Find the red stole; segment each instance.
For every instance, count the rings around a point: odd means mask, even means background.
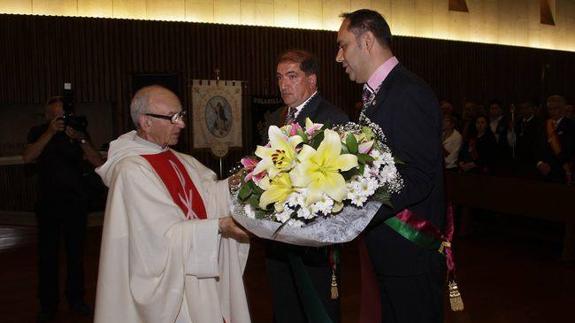
[[[181,209],[188,220],[193,218],[200,219],[206,219],[207,215],[204,204],[199,193],[192,181],[187,171],[181,162],[170,149],[164,152],[150,155],[142,155],[150,164],[161,179],[173,200]]]

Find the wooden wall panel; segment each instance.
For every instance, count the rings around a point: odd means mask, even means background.
[[[119,132],[129,129],[128,106],[131,94],[131,77],[133,73],[176,73],[181,76],[182,100],[186,107],[191,102],[187,91],[190,80],[215,78],[214,69],[219,67],[222,79],[243,80],[246,98],[252,95],[277,94],[275,78],[275,59],[280,52],[288,48],[301,47],[316,53],[321,60],[320,87],[322,94],[348,112],[360,96],[361,87],[350,82],[340,66],[335,61],[336,49],[336,32],[264,27],[236,26],[194,23],[59,17],[0,15],[0,89],[0,104],[43,103],[48,96],[60,93],[64,81],[72,81],[78,102],[108,102],[114,105],[114,127]],[[572,82],[568,82],[575,73],[575,53],[406,37],[394,37],[393,49],[402,63],[428,81],[439,97],[450,98],[459,109],[466,98],[485,103],[492,98],[499,98],[510,104],[524,98],[560,93],[574,99]],[[216,169],[216,163],[207,152],[193,152],[204,162]],[[233,153],[225,164],[231,164],[247,151]],[[180,149],[189,150],[188,140],[186,135]],[[245,109],[249,109],[249,100],[245,99]]]

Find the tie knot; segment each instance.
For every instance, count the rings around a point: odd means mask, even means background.
[[[364,106],[370,104],[374,97],[374,92],[368,84],[366,84],[368,83],[364,84],[362,95],[362,101],[364,105]]]
[[[296,108],[290,107],[288,107],[288,110],[286,118],[286,123],[287,125],[291,124],[295,122],[295,115],[297,111]]]

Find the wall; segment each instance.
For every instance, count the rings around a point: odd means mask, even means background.
[[[179,75],[182,101],[185,109],[192,110],[189,84],[192,79],[214,79],[214,68],[220,68],[222,79],[242,80],[244,84],[244,142],[250,142],[250,95],[277,95],[277,85],[275,81],[275,59],[282,50],[297,47],[305,48],[317,54],[321,62],[319,81],[322,94],[331,101],[350,113],[354,102],[360,99],[361,87],[350,82],[334,58],[336,53],[335,32],[278,28],[194,23],[142,21],[111,19],[0,15],[0,95],[1,127],[14,125],[16,118],[11,116],[10,109],[19,106],[41,106],[49,96],[60,93],[65,80],[73,83],[77,103],[88,106],[103,117],[101,128],[112,129],[115,136],[131,128],[128,113],[133,75],[144,73],[167,73]],[[575,100],[572,78],[575,73],[575,54],[567,52],[397,36],[392,48],[403,64],[427,81],[439,97],[449,98],[459,110],[464,100],[473,100],[484,103],[491,98],[501,98],[506,105],[527,98],[541,98],[552,93],[562,93]],[[0,204],[15,210],[25,208],[29,200],[8,198],[18,193],[15,189],[27,171],[19,166],[0,169],[0,197]],[[190,151],[191,133],[189,125],[178,149],[191,153],[214,170],[218,169],[220,163],[205,150]],[[254,152],[252,146],[241,150],[234,150],[223,162],[224,169],[229,169],[244,155]],[[25,133],[29,125],[20,127]],[[99,126],[91,122],[90,128]]]
[[[0,0],[0,13],[120,18],[179,21],[268,26],[326,30],[338,30],[340,23],[339,14],[361,8],[369,8],[381,12],[389,22],[393,32],[397,35],[487,43],[575,51],[575,0],[545,0],[550,6],[555,22],[555,26],[540,24],[540,0],[466,0],[469,12],[448,11],[449,0],[264,0],[60,0]]]
[[[322,94],[337,105],[349,112],[360,97],[361,87],[351,83],[342,69],[335,61],[336,47],[336,32],[263,27],[174,22],[162,22],[107,19],[7,15],[0,15],[0,73],[0,106],[24,104],[43,104],[48,96],[60,93],[64,81],[72,82],[78,103],[103,103],[112,108],[112,115],[109,119],[116,135],[129,129],[128,106],[131,94],[132,76],[139,73],[173,73],[180,76],[180,84],[184,108],[193,109],[188,91],[191,79],[214,79],[216,67],[221,70],[221,79],[244,80],[244,123],[249,127],[249,97],[253,95],[278,95],[275,79],[275,59],[281,51],[295,47],[305,48],[317,54],[321,62],[319,81]],[[426,80],[440,97],[450,98],[459,109],[465,99],[485,102],[493,98],[500,98],[506,104],[527,98],[539,98],[552,93],[563,93],[573,98],[571,77],[575,74],[575,54],[567,52],[406,37],[396,37],[393,50],[402,63]],[[204,162],[216,163],[207,152],[195,152]],[[189,150],[189,128],[180,148]],[[227,162],[231,163],[246,152],[234,152]],[[250,142],[250,133],[246,130],[244,142]]]

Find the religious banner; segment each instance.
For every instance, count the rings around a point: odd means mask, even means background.
[[[193,80],[191,89],[192,103],[193,137],[193,148],[211,148],[215,146],[242,147],[242,81],[206,80]]]

